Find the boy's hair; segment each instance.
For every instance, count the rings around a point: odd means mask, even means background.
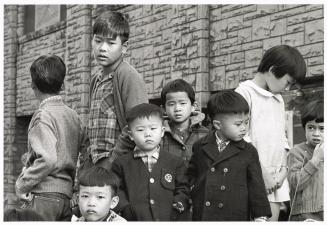
[[[112,192],[112,196],[116,196],[117,194],[118,189],[119,185],[119,180],[117,176],[112,172],[105,169],[105,168],[93,165],[93,166],[89,167],[85,167],[85,168],[81,167],[78,178],[79,184],[79,185],[86,186],[94,187],[95,186],[101,187],[108,186],[111,188]]]
[[[246,100],[238,93],[232,90],[223,90],[210,96],[207,106],[208,113],[212,121],[214,119],[215,115],[220,114],[230,114],[245,113],[249,113],[249,106]]]
[[[121,39],[122,43],[126,42],[129,38],[130,30],[128,19],[128,15],[119,12],[111,11],[105,11],[98,16],[93,27],[93,35],[97,35],[97,34],[105,36],[109,36],[115,39],[118,35]]]
[[[164,86],[161,92],[161,102],[165,107],[166,100],[166,96],[168,93],[181,92],[186,92],[191,102],[191,104],[193,104],[195,100],[195,92],[191,85],[184,80],[182,79],[177,79],[169,82]]]
[[[271,71],[278,79],[282,77],[286,74],[288,74],[298,82],[303,83],[306,73],[306,65],[303,57],[299,51],[295,48],[287,45],[279,45],[271,48],[266,51],[258,67],[258,72],[263,73],[268,71],[272,67]]]
[[[306,123],[313,120],[318,123],[324,122],[324,103],[322,99],[317,99],[319,100],[312,101],[304,107],[304,109],[302,113],[301,120],[303,128],[305,128]]]
[[[134,120],[135,120],[139,118],[148,118],[151,116],[156,116],[163,120],[163,113],[162,109],[158,106],[153,104],[146,103],[142,103],[140,104],[135,106],[130,109],[126,114],[126,120],[129,126]]]
[[[45,221],[45,219],[39,214],[33,210],[28,208],[23,209],[13,208],[8,208],[10,209],[6,209],[4,213],[4,221]]]
[[[32,81],[40,92],[50,94],[55,94],[59,93],[63,84],[66,73],[66,68],[65,64],[61,58],[55,55],[44,55],[41,56],[33,62],[30,68],[30,72]]]

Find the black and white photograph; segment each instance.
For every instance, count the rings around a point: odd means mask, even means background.
[[[286,3],[229,3],[225,0],[214,2],[141,3],[128,4],[123,1],[97,4],[85,2],[80,4],[53,2],[32,4],[4,2],[2,6],[3,60],[3,144],[2,221],[138,222],[142,221],[181,222],[217,221],[241,222],[313,222],[324,221],[324,25],[325,3]]]

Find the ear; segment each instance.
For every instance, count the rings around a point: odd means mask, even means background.
[[[65,84],[64,81],[61,87],[60,91],[64,91],[65,89]]]
[[[128,132],[129,137],[133,142],[134,140],[134,139],[132,135],[132,133],[129,129],[127,132]]]
[[[125,41],[122,45],[122,54],[126,54],[128,47],[128,41]]]
[[[220,130],[221,128],[221,121],[217,120],[213,120],[212,122],[214,127],[216,130]]]
[[[110,209],[114,209],[118,204],[119,200],[119,197],[118,196],[114,196],[111,201],[110,208]]]
[[[274,75],[273,69],[274,71],[274,66],[271,66],[268,71],[270,73],[268,74]]]
[[[192,112],[193,112],[197,110],[199,105],[197,101],[194,101],[192,105],[192,110],[191,108]]]
[[[161,138],[162,137],[163,137],[165,133],[165,127],[163,125],[162,130]]]

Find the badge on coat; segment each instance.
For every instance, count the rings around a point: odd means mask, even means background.
[[[172,175],[168,173],[167,174],[166,173],[164,177],[167,182],[170,183],[172,182]]]

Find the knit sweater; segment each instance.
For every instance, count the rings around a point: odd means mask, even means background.
[[[295,215],[305,213],[313,213],[323,211],[323,206],[324,200],[323,193],[324,189],[323,185],[324,177],[324,167],[323,162],[315,163],[312,160],[314,149],[305,143],[304,142],[295,146],[290,152],[288,158],[288,165],[289,169],[288,178],[291,190],[291,200],[295,202],[292,211],[292,215]],[[295,190],[297,185],[298,185],[296,193],[295,199],[294,201]]]
[[[28,132],[28,147],[27,160],[25,168],[19,176],[16,182],[16,191],[17,195],[33,192],[37,193],[50,192],[62,193],[69,197],[72,197],[72,192],[78,154],[80,152],[85,152],[88,144],[85,128],[76,112],[64,104],[61,99],[54,99],[43,104],[34,114],[29,125]]]

